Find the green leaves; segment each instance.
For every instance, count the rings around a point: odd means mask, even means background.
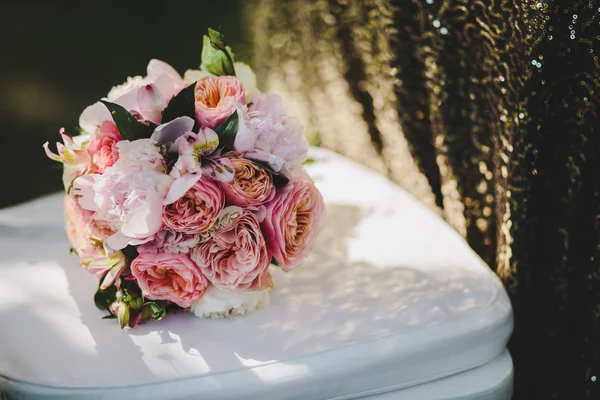
[[[141,311],[143,320],[146,321],[150,319],[157,320],[161,320],[166,314],[166,309],[163,305],[158,302],[146,302],[143,306]]]
[[[113,285],[104,290],[99,287],[94,297],[94,302],[97,308],[110,312],[110,305],[116,301],[117,295],[117,288]]]
[[[234,59],[234,55],[231,49],[225,45],[224,36],[219,32],[210,28],[208,30],[208,35],[204,35],[203,43],[201,67],[205,70],[217,76],[226,75],[231,75],[235,76]]]
[[[187,116],[195,120],[195,96],[194,98],[195,83],[183,89],[174,97],[170,100],[167,106],[163,111],[161,123],[164,124],[173,120],[178,117]],[[194,127],[194,131],[197,131],[198,122]]]
[[[149,138],[156,127],[152,122],[147,125],[136,120],[136,119],[133,115],[120,105],[103,100],[100,100],[107,108],[111,114],[114,122],[116,125],[123,139],[133,141],[138,139]]]
[[[229,117],[222,123],[214,129],[217,134],[219,138],[219,146],[223,148],[225,151],[229,151],[233,150],[235,139],[236,138],[239,126],[239,123],[237,111],[234,111],[232,115]]]

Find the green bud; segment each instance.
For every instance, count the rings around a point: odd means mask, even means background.
[[[211,28],[208,28],[208,35],[212,46],[216,49],[223,50],[225,49],[224,36],[219,32]]]
[[[118,311],[117,317],[120,325],[122,329],[128,324],[130,316],[130,308],[128,304],[121,301]]]
[[[143,305],[142,312],[142,319],[146,320],[152,319],[157,320],[163,319],[166,314],[166,310],[164,306],[155,302],[148,302]]]
[[[217,76],[228,75],[235,76],[234,59],[234,55],[231,49],[225,45],[224,36],[219,32],[209,28],[208,35],[204,35],[203,42],[201,67],[205,70]]]
[[[139,310],[142,308],[143,304],[143,297],[134,297],[129,302],[130,307],[135,310]]]

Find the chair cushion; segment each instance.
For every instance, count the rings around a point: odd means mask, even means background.
[[[77,398],[87,395],[101,398],[142,397],[146,399],[311,399],[354,398],[362,393],[380,393],[432,381],[476,367],[491,360],[503,351],[513,326],[510,303],[499,280],[461,238],[444,221],[390,181],[349,160],[325,150],[312,149],[312,157],[318,161],[307,166],[327,202],[328,222],[315,248],[300,268],[288,273],[277,274],[270,306],[249,315],[222,320],[203,320],[183,312],[134,329],[120,330],[114,320],[102,320],[103,313],[93,305],[96,281],[79,267],[76,257],[69,254],[69,245],[63,230],[62,195],[54,195],[0,211],[0,344],[0,380],[14,394],[53,398]]]

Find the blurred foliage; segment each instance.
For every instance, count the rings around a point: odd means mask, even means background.
[[[128,76],[145,75],[145,69],[149,59],[156,58],[168,62],[182,74],[186,69],[199,67],[203,35],[209,27],[220,28],[239,60],[250,60],[249,43],[244,42],[240,25],[241,13],[240,1],[227,0],[218,2],[208,1],[178,2],[176,7],[170,2],[133,1],[125,2],[14,2],[2,5],[0,19],[0,50],[3,58],[0,68],[0,144],[4,154],[0,161],[0,177],[3,188],[0,193],[0,208],[51,192],[61,190],[61,165],[47,159],[41,146],[47,140],[53,149],[59,138],[58,131],[62,126],[73,133],[81,111],[107,93],[111,87],[125,81]]]

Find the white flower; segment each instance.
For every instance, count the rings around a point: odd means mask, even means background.
[[[246,103],[248,104],[252,102],[253,93],[257,90],[257,81],[256,76],[254,72],[249,65],[241,62],[235,62],[234,65],[236,76],[242,83],[244,87],[246,98]]]
[[[269,289],[259,291],[243,292],[232,291],[220,289],[210,284],[205,293],[190,309],[197,317],[214,319],[237,315],[242,315],[259,309],[268,304],[270,300]]]

